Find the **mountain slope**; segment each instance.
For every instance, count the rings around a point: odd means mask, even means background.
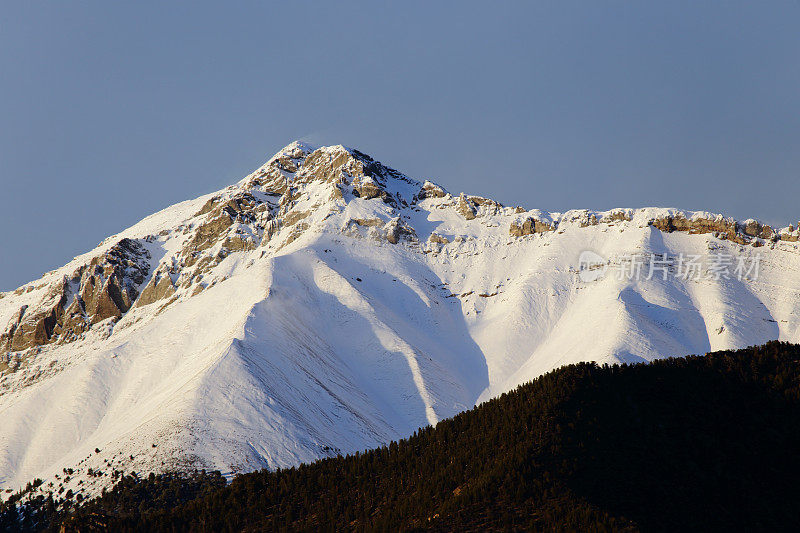
[[[378,446],[455,414],[559,366],[580,361],[628,362],[758,344],[774,339],[800,341],[798,231],[792,227],[776,230],[753,221],[738,222],[716,215],[655,208],[553,213],[505,207],[487,198],[450,194],[432,183],[413,180],[355,150],[337,146],[318,149],[294,142],[236,185],[159,212],[35,282],[0,297],[1,349],[7,354],[0,368],[0,486],[17,488],[35,477],[89,494],[110,483],[110,470],[145,471],[199,467],[234,472],[289,466],[327,456]],[[629,279],[614,275],[634,253],[680,255],[729,254],[733,265],[758,261],[758,273],[686,280],[673,274]],[[608,274],[592,281],[579,262],[586,249],[598,254]],[[63,468],[76,470],[65,482]]]

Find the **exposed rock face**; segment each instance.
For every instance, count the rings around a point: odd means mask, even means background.
[[[139,294],[138,288],[144,281],[149,272],[148,253],[138,241],[124,239],[115,245],[103,256],[96,257],[85,267],[81,267],[76,274],[80,274],[78,296],[80,305],[90,323],[94,324],[109,318],[118,318],[128,311]],[[66,297],[65,291],[61,297]]]
[[[449,244],[450,240],[445,237],[436,233],[432,233],[429,237],[429,242],[437,243],[442,244]]]
[[[264,226],[264,231],[263,229],[260,245],[264,245],[268,243],[272,238],[280,229],[280,225],[278,221],[274,219],[267,222]]]
[[[144,289],[136,303],[137,306],[141,306],[148,305],[162,299],[171,297],[176,291],[169,273],[161,271],[154,274],[150,281]]]
[[[345,149],[335,151],[319,149],[311,153],[305,160],[297,173],[295,180],[298,184],[313,181],[319,181],[339,183],[348,182],[348,178],[361,177],[371,175],[364,162]]]
[[[515,237],[519,237],[527,235],[542,233],[555,230],[555,226],[539,220],[533,217],[529,217],[520,223],[516,222],[511,222],[509,230],[509,234]]]
[[[471,220],[476,218],[477,210],[473,202],[469,199],[462,193],[459,197],[456,206],[456,210],[467,220]]]
[[[188,257],[192,256],[196,257],[196,253],[211,247],[216,242],[219,235],[226,231],[232,225],[233,220],[227,213],[217,210],[206,222],[199,226],[195,232],[193,237],[184,249],[184,254]]]
[[[6,330],[0,337],[0,347],[5,351],[19,351],[31,346],[46,343],[53,330],[53,318],[58,312],[58,302],[53,307],[38,314],[26,314],[28,306],[22,306],[15,320],[8,325]]]
[[[742,223],[719,216],[712,218],[704,218],[700,217],[688,219],[681,213],[676,215],[661,217],[651,221],[651,225],[664,232],[682,231],[694,234],[716,233],[718,237],[724,239],[741,244],[745,244],[756,238],[767,240],[777,240],[777,234],[770,226],[761,224],[754,220],[749,220]]]
[[[254,249],[258,244],[252,237],[241,234],[237,234],[227,237],[223,242],[223,248],[230,252],[246,251]]]
[[[73,273],[72,277],[53,287],[33,313],[27,312],[27,306],[23,306],[15,320],[8,324],[4,333],[0,337],[0,351],[19,351],[54,342],[69,342],[95,324],[110,318],[117,319],[130,309],[139,294],[137,289],[149,272],[149,254],[139,242],[129,239],[122,239],[103,255],[96,257]]]
[[[280,153],[246,179],[245,187],[250,188],[256,187],[269,194],[279,196],[285,193],[289,186],[289,176],[297,172],[308,155],[314,150],[310,147],[298,141],[288,146]]]
[[[64,341],[78,337],[86,331],[92,325],[87,319],[85,305],[83,301],[78,295],[74,295],[71,303],[64,312],[64,316],[61,326],[61,337]]]
[[[744,223],[742,231],[746,236],[755,237],[766,240],[772,240],[776,237],[776,233],[770,226],[761,224],[757,221],[753,220],[749,220]]]
[[[380,226],[384,224],[380,219],[376,218],[372,218],[364,219],[355,218],[350,220],[354,221],[353,222],[361,226],[368,227],[373,227]]]
[[[310,226],[304,222],[300,222],[293,226],[291,231],[286,239],[281,246],[282,247],[287,246],[299,238],[303,233]]]
[[[385,202],[390,203],[390,195],[378,185],[375,181],[368,177],[357,177],[352,180],[353,194],[357,197],[367,199],[379,198]]]
[[[414,198],[414,202],[422,201],[422,200],[430,198],[442,198],[447,196],[447,192],[441,187],[429,181],[425,181],[420,191],[416,194]]]
[[[603,218],[602,222],[632,221],[631,215],[627,212],[623,210],[617,211],[612,211],[608,216]]]
[[[294,180],[297,184],[301,184],[313,181],[329,182],[343,185],[350,184],[353,188],[354,195],[364,199],[380,198],[389,203],[395,201],[385,189],[385,174],[392,170],[384,167],[365,154],[339,146],[335,147],[315,150],[306,157],[297,171]]]
[[[220,197],[211,198],[195,216],[206,215],[204,222],[195,228],[192,237],[184,246],[180,254],[183,266],[190,267],[196,264],[195,271],[200,271],[200,263],[206,266],[213,262],[206,251],[219,243],[226,252],[249,250],[254,249],[264,238],[258,236],[273,219],[268,204],[257,199],[247,191],[238,193],[227,199]]]
[[[384,227],[387,241],[393,244],[397,244],[402,240],[418,241],[418,238],[415,232],[412,228],[401,221],[398,216],[387,223]]]
[[[281,170],[291,173],[297,172],[299,168],[299,162],[306,154],[301,146],[295,146],[286,153],[279,156],[275,161],[275,166]]]
[[[477,196],[467,196],[468,200],[474,205],[477,212],[477,208],[482,208],[482,214],[491,215],[498,214],[503,207],[503,205],[491,199]]]
[[[327,147],[311,151],[309,147],[299,144],[291,153],[273,160],[251,178],[250,182],[284,194],[287,188],[312,182],[320,182],[332,183],[342,187],[350,186],[354,196],[365,199],[379,198],[384,202],[395,207],[408,205],[407,199],[394,195],[387,190],[387,180],[391,178],[402,181],[413,182],[403,174],[374,160],[369,156],[358,151],[341,146]]]
[[[741,222],[721,216],[703,216],[698,212],[690,218],[679,212],[674,214],[659,216],[648,221],[650,225],[664,232],[687,232],[691,234],[699,234],[714,233],[717,237],[741,244],[761,245],[761,240],[771,241],[784,240],[796,242],[800,237],[800,232],[795,232],[792,227],[779,233],[769,226],[754,220]],[[633,220],[635,212],[631,210],[613,210],[602,215],[601,220],[596,213],[582,212],[571,212],[562,217],[564,222],[577,223],[582,227],[594,226],[600,223],[609,224]],[[541,222],[535,217],[529,217],[521,222],[515,221],[510,224],[509,234],[516,237],[556,230],[558,223]]]
[[[598,220],[596,214],[592,213],[593,214],[587,214],[585,215],[585,219],[580,222],[581,227],[595,226],[598,224]]]
[[[286,227],[291,226],[295,224],[299,221],[304,219],[311,215],[311,211],[293,211],[286,214],[283,219],[283,225]]]

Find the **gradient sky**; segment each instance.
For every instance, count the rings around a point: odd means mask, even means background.
[[[279,2],[5,2],[0,9],[0,288],[6,291],[38,277],[158,209],[233,184],[292,139],[356,147],[414,177],[434,179],[448,189],[489,196],[503,203],[555,211],[655,205],[714,211],[739,218],[755,217],[782,227],[800,219],[800,2],[636,2],[616,1],[510,3],[434,2],[359,3]]]

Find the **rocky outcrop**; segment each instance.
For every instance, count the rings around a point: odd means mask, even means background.
[[[592,213],[593,214],[586,213],[584,218],[580,222],[580,227],[596,226],[599,222],[596,214]]]
[[[350,178],[361,177],[370,175],[365,162],[356,157],[352,152],[342,147],[335,147],[316,150],[306,157],[295,178],[296,183],[306,183],[312,181],[318,181],[338,183],[347,183]]]
[[[256,241],[252,236],[241,233],[238,233],[227,237],[223,242],[221,246],[229,252],[234,252],[247,251],[255,249],[258,243]]]
[[[148,261],[150,255],[139,242],[129,239],[122,239],[102,256],[96,257],[85,267],[80,268],[80,280],[79,297],[86,315],[91,323],[96,323],[109,318],[118,318],[128,311],[139,294],[138,288],[144,281],[150,269]]]
[[[681,213],[656,218],[650,222],[652,226],[664,232],[682,231],[692,234],[699,234],[714,233],[719,238],[742,244],[746,244],[756,239],[771,240],[777,240],[777,234],[769,225],[763,225],[757,221],[751,219],[744,222],[740,222],[719,216],[713,218],[701,217],[688,218]]]
[[[611,223],[622,221],[632,221],[632,214],[625,210],[614,210],[604,216],[601,220],[602,222]]]
[[[357,218],[352,218],[351,221],[360,226],[367,227],[375,227],[379,226],[384,225],[384,221],[378,218],[369,218],[365,219]]]
[[[285,193],[289,186],[289,177],[300,169],[307,156],[313,152],[312,148],[300,142],[294,142],[288,146],[245,180],[245,188],[258,188],[266,193],[279,196]]]
[[[205,221],[195,228],[193,235],[184,247],[181,253],[187,266],[191,266],[199,259],[202,252],[222,241],[229,250],[241,250],[252,249],[257,245],[256,239],[251,236],[234,233],[228,236],[230,227],[237,222],[243,224],[252,225],[255,229],[262,228],[265,223],[271,219],[268,205],[258,200],[248,192],[242,192],[228,199],[217,197],[210,199],[198,213],[207,215]]]
[[[387,188],[388,179],[403,181],[412,184],[419,184],[401,173],[374,160],[369,156],[358,151],[339,146],[317,149],[307,156],[294,176],[293,183],[300,184],[315,181],[329,182],[341,186],[351,185],[354,196],[365,199],[373,199],[377,198],[394,207],[408,205],[407,200],[400,195],[392,194]]]
[[[265,224],[263,229],[262,234],[260,245],[264,245],[268,243],[276,233],[280,230],[280,225],[277,219],[271,219]]]
[[[288,235],[285,240],[279,247],[282,248],[287,246],[302,236],[303,232],[308,229],[309,225],[304,222],[298,222],[292,229]]]
[[[210,212],[220,200],[220,197],[216,196],[211,198],[203,205],[199,211],[194,214],[195,217],[204,215]]]
[[[414,199],[414,203],[427,199],[434,198],[442,198],[447,196],[447,192],[441,187],[431,182],[426,180],[423,185],[420,191],[415,194]]]
[[[283,216],[283,226],[286,227],[292,226],[311,215],[311,211],[292,211]]]
[[[162,271],[154,273],[147,285],[143,290],[139,298],[136,303],[137,307],[148,305],[157,301],[171,297],[175,294],[175,288],[169,273]]]
[[[379,198],[386,203],[390,203],[391,199],[389,194],[383,189],[370,177],[357,177],[352,180],[351,184],[353,188],[353,192],[354,196],[365,199]]]
[[[462,193],[459,197],[456,204],[456,211],[460,214],[467,220],[471,220],[476,218],[477,210],[473,202],[469,199]]]
[[[129,310],[138,296],[138,288],[149,273],[149,254],[139,242],[129,239],[122,239],[102,255],[98,256],[52,287],[36,307],[23,306],[17,316],[0,335],[0,351],[19,351],[54,342],[69,342],[96,324],[108,319],[118,319]]]
[[[766,240],[774,240],[778,234],[768,225],[763,225],[757,221],[752,219],[744,222],[741,231],[746,235],[750,237],[755,237]]]
[[[71,304],[65,309],[62,323],[60,324],[61,328],[59,334],[61,341],[67,341],[78,337],[91,327],[91,322],[87,317],[84,301],[78,295],[74,295]]]
[[[467,196],[468,200],[476,207],[476,211],[479,207],[482,211],[482,215],[496,215],[503,209],[503,205],[491,199],[478,196]]]
[[[32,346],[46,344],[52,336],[57,322],[57,316],[63,312],[62,303],[60,297],[55,304],[51,301],[46,304],[43,310],[28,312],[28,306],[22,306],[14,320],[7,326],[6,330],[0,337],[0,351],[20,351]]]
[[[443,244],[441,245],[449,244],[449,239],[443,236],[436,233],[432,233],[429,237],[428,241],[434,243]]]
[[[796,231],[794,225],[790,225],[779,233],[779,239],[783,241],[793,242],[797,242],[800,237],[800,231]]]
[[[193,236],[183,250],[184,255],[189,256],[207,249],[214,245],[218,239],[233,223],[233,220],[227,213],[217,212],[196,229]]]
[[[377,199],[395,208],[409,205],[400,192],[391,193],[387,188],[388,180],[397,180],[413,185],[411,189],[419,187],[419,183],[357,151],[340,146],[313,149],[297,141],[285,148],[260,169],[244,180],[244,190],[259,189],[270,194],[281,193],[277,203],[270,205],[266,202],[254,205],[240,193],[233,201],[224,199],[224,194],[212,198],[195,214],[205,216],[204,222],[193,230],[193,235],[183,248],[181,266],[192,266],[201,262],[209,254],[204,252],[219,242],[225,252],[248,250],[267,243],[281,230],[287,229],[286,239],[280,246],[284,246],[295,240],[309,225],[301,222],[311,214],[307,209],[298,210],[296,206],[302,201],[307,189],[304,184],[323,182],[333,184],[331,198],[336,202],[344,201],[348,192],[357,198],[368,200]],[[441,188],[429,182],[421,188],[433,196],[447,196]],[[237,222],[250,227],[240,232],[236,227]],[[361,226],[384,225],[378,220]],[[399,236],[403,235],[405,230],[399,229]]]
[[[419,240],[414,230],[414,229],[402,222],[398,216],[388,222],[384,227],[387,241],[393,244],[397,244],[403,240],[415,241]]]
[[[301,145],[295,145],[285,152],[276,157],[274,161],[274,166],[283,171],[289,173],[295,173],[299,169],[303,159],[308,153]]]
[[[509,234],[514,237],[521,237],[527,235],[544,233],[555,230],[555,225],[539,220],[534,217],[528,217],[520,222],[511,222],[509,230]]]

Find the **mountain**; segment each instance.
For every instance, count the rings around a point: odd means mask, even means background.
[[[800,259],[797,228],[775,229],[750,219],[742,222],[709,213],[657,208],[555,213],[504,206],[488,198],[452,194],[431,182],[414,180],[356,150],[338,146],[315,148],[295,141],[236,185],[159,211],[35,282],[0,296],[0,486],[12,491],[38,476],[53,487],[89,495],[112,482],[113,472],[219,469],[226,475],[263,468],[273,469],[378,446],[459,413],[557,367],[582,361],[632,362],[760,344],[773,339],[800,342]]]
[[[79,504],[22,498],[21,508],[0,505],[0,523],[32,530],[91,531],[406,531],[411,530],[464,531],[665,531],[796,530],[800,524],[797,478],[800,473],[800,409],[800,346],[773,342],[762,347],[684,358],[665,359],[646,364],[601,367],[585,363],[563,367],[460,415],[417,431],[414,436],[362,454],[328,459],[277,472],[263,471],[239,476],[227,486],[219,474],[195,474],[182,479],[173,475],[127,476],[102,497]]]

